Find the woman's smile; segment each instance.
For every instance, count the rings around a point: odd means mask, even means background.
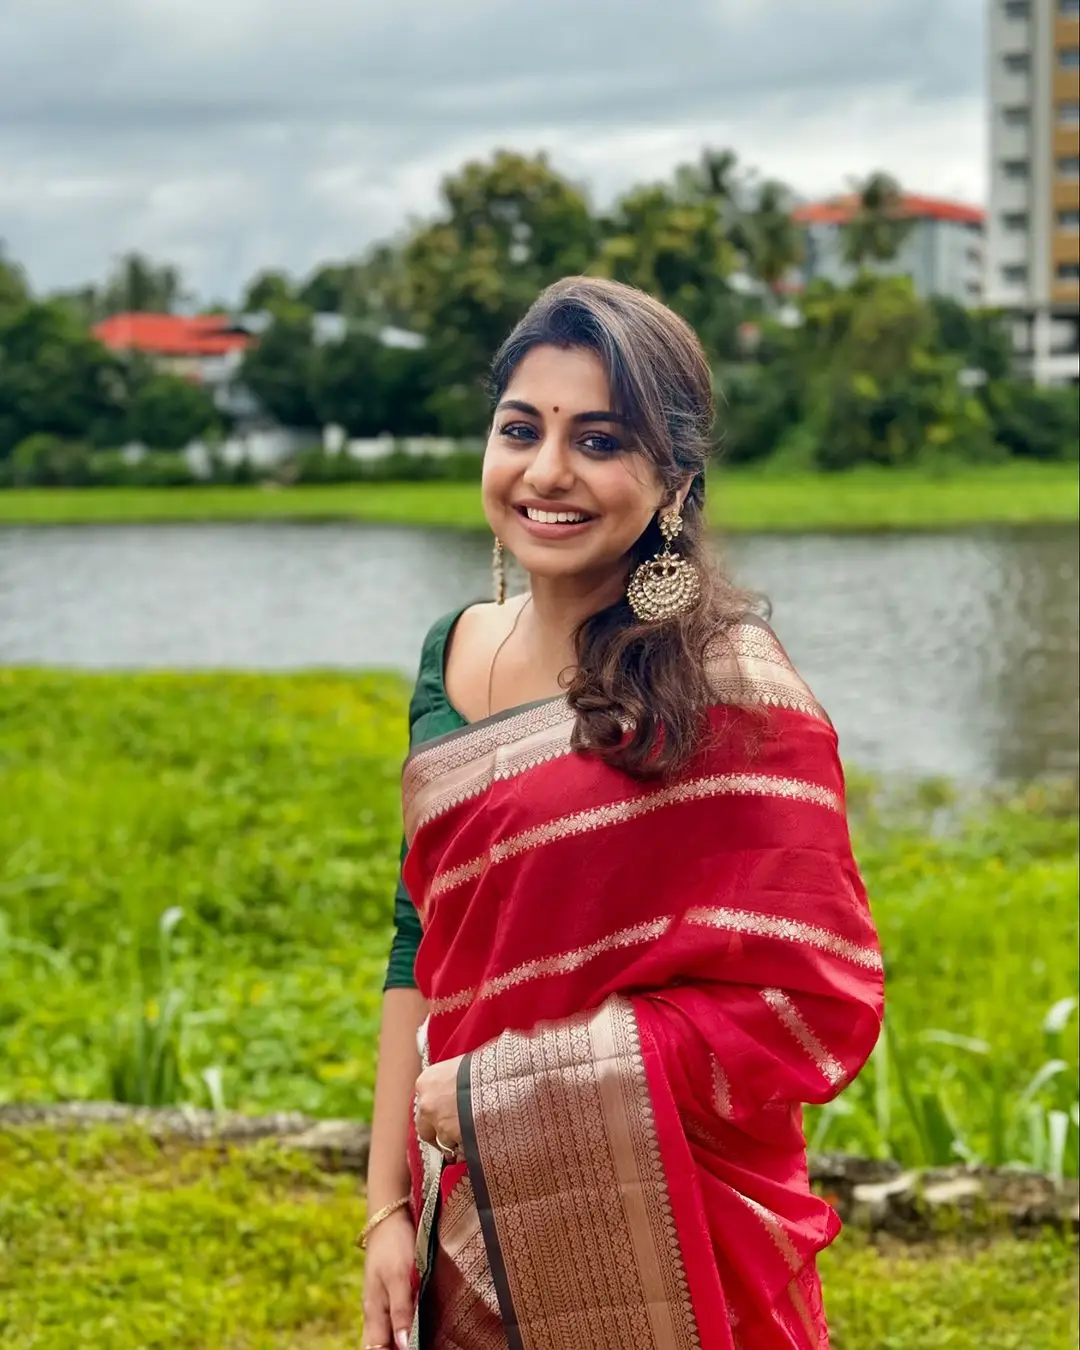
[[[597,519],[596,515],[579,508],[560,503],[529,500],[514,504],[514,509],[527,532],[537,539],[556,540],[576,538],[586,531]]]

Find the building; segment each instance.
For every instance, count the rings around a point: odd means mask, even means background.
[[[193,317],[158,313],[133,312],[112,315],[93,327],[93,336],[114,351],[136,351],[146,356],[159,370],[178,375],[204,387],[220,410],[234,417],[250,417],[257,411],[254,400],[238,379],[244,353],[253,340],[252,332],[242,323],[223,315]]]
[[[1014,342],[1024,366],[1039,383],[1064,384],[1080,381],[1080,41],[1080,0],[988,0],[990,199],[984,289],[987,303],[1015,316]]]
[[[894,260],[872,264],[873,270],[886,275],[909,275],[919,296],[945,295],[967,306],[982,302],[984,213],[979,208],[931,197],[905,193],[901,198],[900,212],[912,222]],[[855,269],[844,259],[845,227],[860,210],[860,198],[854,193],[824,201],[804,204],[796,208],[792,218],[804,228],[805,253],[802,271],[804,284],[821,277],[838,285],[847,285],[855,278]]]

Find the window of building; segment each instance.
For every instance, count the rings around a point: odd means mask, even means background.
[[[1011,264],[1002,267],[1002,279],[1008,285],[1022,285],[1026,283],[1028,276],[1027,266],[1022,264]]]
[[[1073,281],[1080,280],[1080,263],[1066,262],[1057,264],[1056,273],[1057,279],[1063,281]]]
[[[1006,54],[1003,58],[1004,67],[1007,73],[1017,75],[1027,73],[1030,69],[1031,61],[1030,54],[1026,52]]]
[[[1019,127],[1027,126],[1030,121],[1030,109],[1026,106],[1010,106],[1003,109],[1003,120],[1006,126]]]
[[[1058,60],[1059,66],[1065,69],[1080,69],[1080,47],[1065,47],[1058,50]]]
[[[1030,18],[1030,0],[1005,0],[1004,11],[1007,18],[1013,20],[1020,20]]]
[[[1006,232],[1012,233],[1025,232],[1029,229],[1029,217],[1027,212],[1010,212],[1003,214],[1001,219],[1003,228]]]
[[[1058,102],[1057,109],[1057,120],[1059,124],[1072,125],[1080,124],[1080,102],[1072,101]]]
[[[1013,180],[1027,179],[1029,175],[1029,162],[1025,159],[1018,160],[1005,160],[1002,164],[1002,170],[1005,178]]]
[[[1059,210],[1056,214],[1056,225],[1059,230],[1074,232],[1080,232],[1080,210],[1073,209]]]
[[[1057,172],[1060,177],[1071,179],[1080,178],[1080,156],[1066,156],[1057,158],[1056,165]]]

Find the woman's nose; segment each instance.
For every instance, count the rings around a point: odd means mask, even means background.
[[[523,476],[528,485],[542,496],[553,490],[564,490],[573,484],[573,468],[569,449],[558,436],[548,435],[540,444]]]

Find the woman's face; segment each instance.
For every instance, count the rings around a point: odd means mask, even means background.
[[[491,528],[529,575],[553,579],[577,575],[594,580],[627,572],[628,553],[666,498],[654,463],[633,447],[627,430],[614,414],[607,377],[600,359],[589,349],[542,346],[531,349],[518,365],[496,409],[484,460],[482,486],[484,509]]]

